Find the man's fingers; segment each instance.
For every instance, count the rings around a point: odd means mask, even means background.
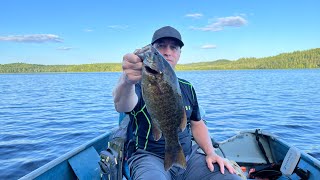
[[[226,162],[226,165],[225,165],[228,170],[231,174],[235,174],[235,170],[230,164]]]
[[[126,81],[132,84],[136,84],[141,78],[142,74],[142,64],[141,59],[137,56],[131,53],[127,54],[123,57],[122,68],[126,78]]]
[[[207,165],[210,171],[213,172],[214,170],[213,162],[209,160],[206,160]]]
[[[132,70],[141,71],[142,69],[142,62],[132,63],[128,62],[124,62],[122,65],[123,70]]]
[[[124,71],[128,71],[128,72],[125,73],[128,74],[129,72],[129,71],[133,70],[139,71],[141,74],[142,67],[142,63],[141,59],[137,56],[131,53],[132,54],[128,53],[130,54],[126,54],[123,58],[122,68]]]
[[[207,156],[206,161],[207,165],[210,171],[213,172],[214,170],[214,165],[212,164],[216,163],[218,164],[220,168],[220,171],[223,175],[225,172],[225,167],[226,167],[228,171],[232,174],[235,174],[235,170],[229,162],[224,159],[220,157],[216,158],[212,158],[212,159],[208,157]]]
[[[138,70],[127,69],[125,70],[124,71],[126,77],[126,81],[127,79],[130,83],[134,84],[136,83],[141,79],[142,75],[141,70],[140,71]]]
[[[132,53],[130,53],[126,54],[123,58],[123,62],[127,62],[135,64],[136,63],[142,62],[142,60],[136,55]]]
[[[221,173],[224,174],[224,169],[225,171],[224,167],[225,165],[223,159],[222,161],[218,161],[218,165],[219,163]]]

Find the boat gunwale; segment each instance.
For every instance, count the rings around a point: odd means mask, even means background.
[[[85,143],[68,152],[57,158],[52,160],[27,174],[19,179],[22,180],[32,179],[40,176],[45,173],[49,170],[53,168],[74,156],[78,154],[84,150],[96,144],[96,142],[109,138],[110,136],[114,131],[110,131],[112,132],[107,132]],[[97,147],[93,147],[96,149],[97,151]]]

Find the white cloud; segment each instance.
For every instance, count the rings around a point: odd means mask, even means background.
[[[67,51],[73,49],[72,47],[61,47],[57,48],[57,50]]]
[[[206,44],[206,45],[201,46],[201,49],[214,49],[218,46],[210,44]]]
[[[33,34],[29,35],[14,35],[4,36],[0,36],[0,41],[20,42],[29,43],[38,43],[51,42],[60,43],[58,42],[63,42],[63,38],[62,40],[59,36],[52,34]]]
[[[197,19],[195,18],[200,18],[204,15],[200,13],[194,13],[192,14],[187,14],[184,16],[188,17],[193,18]]]
[[[200,27],[195,27],[191,26],[190,29],[204,31],[220,31],[224,29],[221,27],[213,27],[209,26],[203,27],[198,28]]]
[[[126,25],[111,25],[109,26],[108,27],[108,28],[115,29],[122,29],[123,30],[128,28],[130,26]]]
[[[228,16],[230,17],[225,17],[219,18],[214,22],[204,27],[191,27],[191,29],[205,31],[220,31],[224,29],[224,27],[228,26],[233,27],[238,27],[243,26],[247,24],[247,20],[240,16]]]
[[[243,13],[238,14],[242,17],[246,17],[248,16],[244,13]]]
[[[85,29],[82,31],[87,32],[93,32],[93,30],[91,29]]]

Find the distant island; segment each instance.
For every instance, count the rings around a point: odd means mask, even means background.
[[[226,70],[249,69],[297,69],[316,68],[320,68],[320,48],[315,48],[317,49],[313,49],[302,51],[296,51],[289,53],[284,53],[274,56],[267,57],[261,58],[241,58],[237,60],[233,61],[229,60],[219,60],[208,62],[204,62],[185,64],[179,64],[176,66],[176,70]],[[100,63],[92,64],[70,65],[43,65],[37,64],[15,63],[9,64],[0,64],[0,73],[33,73],[56,72],[118,72],[122,71],[120,63]]]

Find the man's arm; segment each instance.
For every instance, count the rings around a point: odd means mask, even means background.
[[[142,67],[142,63],[140,58],[134,54],[132,53],[131,53],[124,55],[122,65],[123,73],[113,91],[113,95],[115,108],[118,112],[129,112],[134,109],[134,108],[138,101],[138,98],[135,92],[135,84],[140,81],[141,77]]]
[[[126,74],[122,74],[117,85],[116,86],[113,91],[114,104],[115,108],[118,112],[130,112],[135,106],[137,104],[138,98],[135,92],[135,85],[133,84],[127,83],[125,79]]]
[[[214,168],[213,163],[217,163],[219,164],[221,173],[224,174],[224,166],[226,166],[230,173],[234,174],[235,172],[234,168],[221,157],[215,153],[210,136],[207,128],[203,120],[197,121],[195,121],[191,120],[191,128],[193,136],[195,140],[200,147],[204,152],[206,155],[206,160],[208,168],[213,172]]]

